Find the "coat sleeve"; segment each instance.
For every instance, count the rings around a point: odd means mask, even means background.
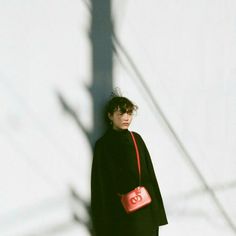
[[[107,178],[106,179],[105,172],[105,167],[103,161],[102,149],[100,143],[96,142],[94,150],[92,165],[91,176],[91,213],[93,228],[95,235],[96,236],[106,235],[105,231],[109,223],[108,220],[109,216],[108,218],[106,203],[106,187],[105,183]]]

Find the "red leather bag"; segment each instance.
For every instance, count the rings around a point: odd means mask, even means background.
[[[141,177],[140,158],[139,153],[136,141],[134,136],[132,132],[130,132],[131,135],[133,140],[136,152],[137,161],[139,174],[139,186],[134,189],[131,191],[125,194],[120,195],[121,197],[121,202],[124,208],[127,213],[131,213],[151,203],[151,198],[148,192],[144,186],[140,186],[141,181]]]

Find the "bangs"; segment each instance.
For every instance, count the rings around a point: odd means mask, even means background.
[[[135,109],[133,104],[124,103],[124,104],[118,106],[116,110],[119,110],[122,114],[127,113],[129,114],[133,113],[133,112]]]
[[[106,112],[107,113],[113,114],[114,112],[118,110],[123,114],[127,112],[128,113],[132,113],[138,109],[138,106],[132,103],[128,98],[124,97],[121,97],[118,96],[114,97],[108,102]]]

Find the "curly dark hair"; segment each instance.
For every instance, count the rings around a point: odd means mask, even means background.
[[[127,98],[123,96],[121,96],[113,95],[112,97],[107,103],[105,110],[105,118],[108,123],[110,122],[109,117],[108,119],[108,114],[114,115],[112,114],[119,109],[119,110],[122,114],[126,113],[126,112],[131,114],[135,111],[137,111],[138,107],[137,105],[136,105],[131,101]]]

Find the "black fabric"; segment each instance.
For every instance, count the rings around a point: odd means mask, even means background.
[[[153,236],[159,236],[159,226],[156,231],[155,229]]]
[[[152,203],[128,215],[123,208],[118,193],[122,194],[130,191],[139,185],[139,178],[137,164],[136,153],[131,135],[128,130],[117,131],[109,128],[106,133],[96,142],[94,149],[94,153],[91,176],[91,211],[94,231],[96,236],[153,236],[153,232],[158,229],[158,226],[168,224],[161,195],[154,171],[150,156],[144,141],[138,133],[133,132],[139,149],[142,175],[141,180],[141,184],[146,187],[152,199]]]

